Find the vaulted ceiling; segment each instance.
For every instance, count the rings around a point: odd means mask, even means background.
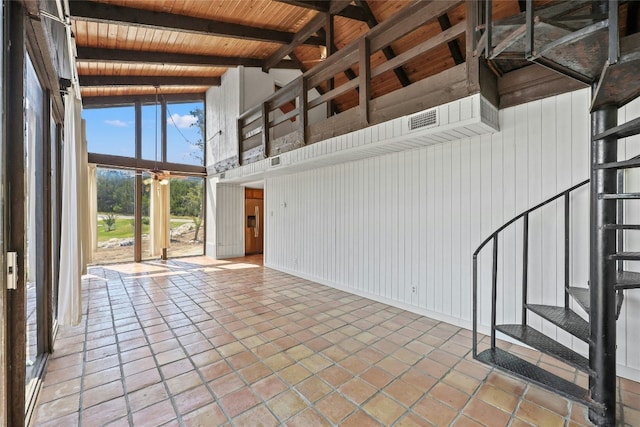
[[[156,86],[161,94],[202,95],[211,85],[217,85],[227,68],[242,65],[264,68],[288,68],[306,71],[330,54],[356,40],[379,23],[388,19],[414,1],[404,0],[385,1],[363,0],[302,1],[296,0],[114,0],[79,1],[69,1],[77,52],[77,66],[83,98],[108,97],[126,97],[155,94]],[[435,50],[417,62],[412,62],[385,75],[373,88],[379,93],[387,93],[465,61],[464,37]],[[372,63],[383,62],[465,19],[464,4],[372,57]],[[507,15],[519,12],[518,1],[499,2],[494,14]],[[341,79],[353,78],[358,73],[355,68],[335,77],[337,85]],[[349,108],[349,100],[345,98],[343,108]]]

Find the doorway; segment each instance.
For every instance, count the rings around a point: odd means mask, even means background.
[[[260,188],[245,188],[245,255],[263,254],[264,241],[264,190]]]

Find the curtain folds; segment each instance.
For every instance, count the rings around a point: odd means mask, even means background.
[[[62,180],[62,202],[59,283],[58,314],[58,322],[62,325],[76,325],[80,323],[82,315],[81,282],[81,275],[86,266],[83,245],[83,238],[86,234],[86,230],[87,188],[87,161],[85,144],[83,138],[81,111],[81,103],[76,84],[72,84],[65,96],[65,109],[64,126]]]
[[[169,247],[170,240],[169,205],[170,184],[162,185],[157,179],[153,179],[150,188],[150,248],[151,256],[153,257],[162,255],[162,249]]]
[[[97,250],[97,172],[97,168],[95,164],[89,164],[87,169],[88,171],[87,187],[88,185],[87,200],[87,227],[85,227],[86,237],[84,241],[88,242],[85,254],[87,258],[87,263],[91,263],[96,250]]]

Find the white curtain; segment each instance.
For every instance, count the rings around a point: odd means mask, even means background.
[[[163,248],[168,248],[170,239],[169,216],[169,183],[162,185],[157,179],[153,179],[150,188],[150,248],[151,256],[161,256]]]
[[[87,202],[87,216],[88,220],[85,228],[87,235],[86,240],[88,243],[86,246],[88,250],[84,253],[87,257],[87,263],[92,262],[94,253],[97,249],[97,174],[96,176],[97,169],[95,164],[89,164],[87,169],[88,171],[87,187],[88,185]]]
[[[58,322],[62,325],[76,325],[80,323],[82,315],[81,282],[81,275],[84,268],[83,249],[82,241],[84,220],[83,216],[86,208],[86,190],[86,154],[86,150],[83,146],[81,115],[81,104],[75,83],[73,84],[65,97],[64,137],[62,174],[63,178],[62,187],[61,242],[58,309]]]

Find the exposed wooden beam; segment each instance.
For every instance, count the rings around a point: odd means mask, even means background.
[[[136,76],[114,75],[79,75],[80,87],[101,86],[198,86],[219,86],[221,82],[221,77],[182,76]]]
[[[326,53],[328,57],[335,53],[334,34],[334,17],[330,15],[326,24],[325,37],[326,43],[325,43],[327,52]],[[328,100],[326,104],[327,118],[335,114],[335,110],[334,108],[335,104],[332,100]],[[335,80],[336,79],[332,78],[327,81],[327,91],[333,90],[335,85]]]
[[[366,0],[356,0],[358,4],[364,12],[367,19],[367,24],[370,29],[378,25],[379,22],[377,20]],[[403,87],[408,86],[411,82],[406,73],[402,67],[394,68],[394,73]],[[395,58],[395,52],[391,46],[387,46],[382,49],[383,53],[388,60]]]
[[[458,43],[456,40],[448,41],[448,47],[450,51],[452,57],[456,65],[466,62]],[[452,27],[451,23],[447,14],[446,13],[438,17],[438,21],[441,28],[444,31]]]
[[[291,43],[295,38],[295,34],[281,31],[260,28],[237,24],[163,12],[151,11],[88,1],[70,1],[70,10],[72,18],[85,21],[98,22],[104,22],[141,27],[218,36],[285,44]],[[321,45],[324,41],[317,37],[308,37],[304,44]]]
[[[640,5],[639,2],[633,1],[627,2],[627,12],[626,31],[626,35],[630,35],[638,32],[638,26]]]
[[[86,108],[97,108],[113,106],[133,105],[137,102],[141,102],[143,104],[155,103],[156,101],[155,94],[150,94],[146,95],[134,95],[112,96],[102,96],[82,97],[83,106]],[[174,94],[165,94],[160,96],[168,102],[189,102],[204,101],[205,97],[205,93],[201,92],[196,93]]]
[[[330,2],[323,0],[275,0],[277,1],[321,12],[330,13]],[[361,8],[351,5],[347,5],[345,8],[334,14],[336,15],[355,20],[366,22],[366,17]]]
[[[320,13],[313,18],[296,34],[293,41],[287,45],[283,46],[264,62],[263,71],[267,72],[269,69],[273,68],[275,64],[279,63],[283,58],[292,52],[298,46],[302,44],[325,24],[329,15],[328,13]]]
[[[170,64],[175,65],[233,67],[237,66],[258,67],[263,67],[265,60],[258,58],[232,57],[171,53],[139,51],[115,49],[109,49],[82,47],[77,47],[77,60],[84,62],[104,62],[137,63]],[[298,68],[297,64],[293,61],[289,60],[282,60],[276,64],[271,68],[281,68],[294,69]]]

